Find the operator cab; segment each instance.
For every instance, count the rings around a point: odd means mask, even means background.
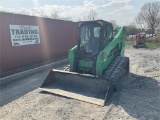
[[[99,44],[100,38],[100,32],[101,26],[97,24],[87,24],[82,26],[81,25],[80,32],[80,50],[84,50],[86,53],[86,57],[91,57],[97,54],[99,50],[98,49],[100,42]]]
[[[79,40],[78,49],[79,57],[85,59],[91,59],[96,58],[97,54],[113,39],[113,31],[112,24],[108,22],[102,20],[98,20],[96,21],[92,21],[80,22],[78,23],[79,33]]]
[[[146,36],[146,33],[140,33],[140,38],[143,40],[145,40]]]

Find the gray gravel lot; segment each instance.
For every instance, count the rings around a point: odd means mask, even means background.
[[[40,93],[40,89],[37,89],[45,78],[49,71],[46,71],[32,75],[22,79],[10,84],[6,85],[1,88],[1,92],[0,94],[1,98],[0,119],[3,120],[101,120],[105,119],[114,120],[120,119],[118,120],[160,120],[160,59],[160,49],[146,49],[142,48],[140,49],[136,49],[131,46],[126,46],[125,52],[126,56],[130,57],[130,73],[127,77],[124,84],[122,91],[119,93],[114,93],[110,101],[103,107],[88,103],[55,95],[51,94]],[[61,70],[61,67],[57,68]]]

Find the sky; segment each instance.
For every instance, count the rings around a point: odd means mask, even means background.
[[[145,3],[152,2],[160,1],[160,0],[0,0],[0,11],[5,11],[15,13],[20,13],[24,14],[42,16],[44,15],[49,17],[56,12],[60,18],[68,18],[72,20],[73,21],[77,21],[86,19],[89,12],[89,11],[93,10],[97,12],[97,19],[102,19],[108,21],[115,20],[118,25],[127,25],[135,21],[136,16],[140,10],[141,8]]]

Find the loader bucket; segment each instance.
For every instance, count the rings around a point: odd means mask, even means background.
[[[91,75],[87,75],[71,72],[56,70],[52,69],[54,70],[51,70],[45,81],[43,83],[40,88],[43,91],[45,91],[63,96],[87,102],[99,105],[104,106],[105,101],[108,97],[109,93],[108,94],[111,81],[104,80]]]

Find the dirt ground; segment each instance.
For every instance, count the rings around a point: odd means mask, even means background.
[[[114,120],[160,120],[160,49],[143,49],[145,48],[136,49],[131,46],[126,46],[125,53],[130,59],[130,73],[127,77],[124,84],[122,91],[119,93],[114,93],[112,97],[108,103],[103,107],[88,103],[76,100],[58,96],[57,95],[40,93],[40,89],[35,89],[40,85],[46,75],[48,71],[39,74],[38,79],[35,75],[31,77],[32,81],[36,81],[41,80],[29,90],[27,90],[29,93],[23,91],[28,88],[26,85],[32,85],[27,83],[23,86],[27,87],[18,87],[22,84],[16,84],[19,83],[23,83],[23,81],[11,84],[1,88],[2,92],[0,97],[3,98],[4,95],[5,99],[0,102],[2,102],[0,110],[0,119],[3,120],[106,120],[104,119]],[[10,101],[7,99],[12,99],[8,96],[12,96],[12,92],[14,94],[14,98]],[[25,83],[30,78],[26,78]],[[3,101],[8,100],[8,103]],[[23,94],[20,94],[22,90]]]

